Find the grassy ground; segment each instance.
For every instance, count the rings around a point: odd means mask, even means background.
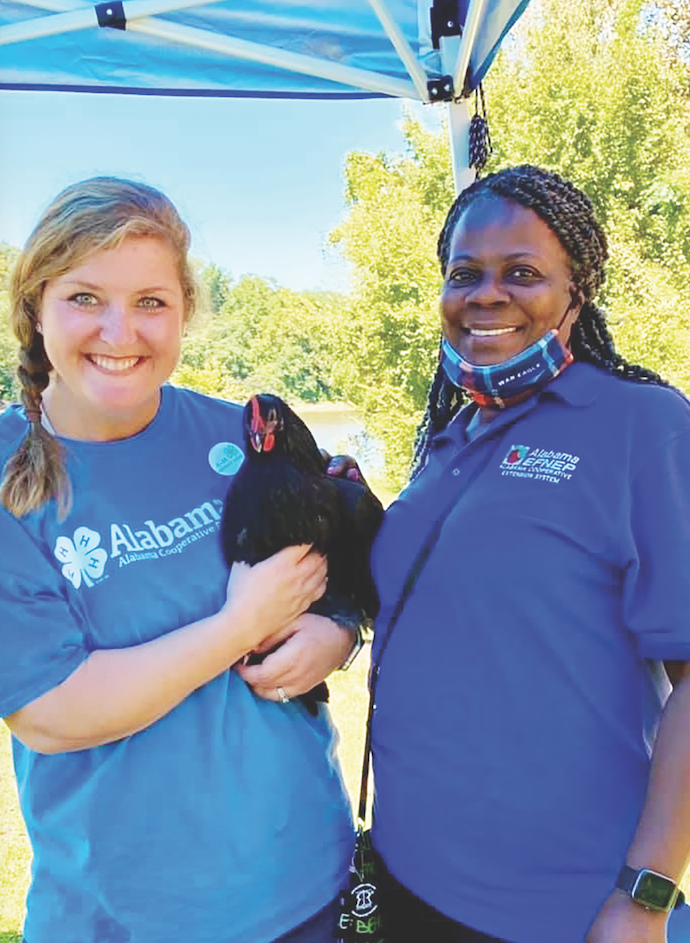
[[[0,720],[0,943],[21,943],[21,928],[24,912],[24,900],[28,883],[28,873],[30,850],[18,808],[16,789],[11,764],[9,731]],[[358,792],[363,744],[363,730],[367,701],[365,688],[368,658],[362,653],[348,672],[334,674],[329,681],[331,693],[331,709],[341,735],[340,754],[347,786],[352,797]]]
[[[16,788],[11,766],[9,733],[5,725],[0,720],[0,943],[20,943],[21,939],[20,929],[23,918],[23,903],[28,881],[28,870],[30,855],[29,847],[21,818],[19,814]]]

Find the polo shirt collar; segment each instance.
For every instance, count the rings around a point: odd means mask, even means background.
[[[610,375],[605,371],[591,364],[576,361],[538,393],[536,399],[550,396],[554,396],[575,407],[586,407],[592,404],[600,394],[602,386]]]
[[[580,362],[574,362],[561,374],[552,380],[534,396],[525,401],[500,412],[487,427],[494,431],[524,414],[533,411],[542,399],[556,398],[573,407],[582,408],[590,406],[598,397],[609,374],[591,364]],[[432,441],[432,448],[436,449],[445,442],[455,440],[459,434],[464,437],[465,433],[459,430],[463,422],[460,417],[464,410],[460,411],[446,428],[435,435]]]

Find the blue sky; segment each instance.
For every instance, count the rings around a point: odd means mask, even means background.
[[[324,248],[326,236],[344,215],[343,171],[346,154],[352,150],[401,153],[405,146],[399,127],[404,105],[393,99],[324,102],[229,99],[179,99],[95,94],[0,91],[0,241],[22,246],[43,207],[68,183],[99,173],[134,177],[161,188],[172,198],[193,232],[193,254],[216,263],[235,276],[248,272],[272,278],[293,289],[317,288],[345,290],[348,270],[334,250]]]

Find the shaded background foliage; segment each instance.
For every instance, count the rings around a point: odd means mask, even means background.
[[[629,359],[641,361],[683,387],[690,388],[690,373],[685,362],[689,323],[690,225],[689,73],[686,62],[668,48],[666,24],[678,4],[648,4],[637,0],[612,0],[608,2],[540,0],[522,30],[504,51],[491,93],[491,112],[499,129],[494,165],[531,161],[558,170],[588,193],[610,238],[609,277],[601,295],[620,350]]]
[[[11,401],[16,398],[16,387],[17,345],[9,324],[8,290],[7,283],[12,264],[17,254],[17,250],[0,242],[0,403]]]
[[[294,402],[312,402],[341,399],[344,395],[333,379],[334,338],[341,330],[342,306],[337,295],[320,292],[294,292],[257,276],[242,276],[237,282],[212,265],[201,273],[209,298],[207,314],[199,319],[200,323],[192,326],[184,348],[181,364],[173,378],[173,382],[184,383],[211,394],[243,399],[260,390],[268,390]]]
[[[610,237],[609,277],[600,296],[621,353],[656,370],[683,389],[690,390],[690,369],[687,362],[690,303],[690,77],[687,58],[690,12],[681,0],[653,4],[636,0],[534,0],[504,46],[485,83],[495,151],[486,170],[525,161],[559,171],[589,194]],[[346,170],[349,217],[331,236],[356,269],[350,302],[367,353],[358,376],[351,377],[345,388],[386,446],[389,472],[401,485],[438,347],[437,301],[440,279],[434,259],[435,241],[452,194],[446,133],[429,133],[409,117],[404,125],[408,148],[404,157],[351,155]]]
[[[608,278],[601,295],[619,349],[629,360],[649,366],[690,392],[690,368],[687,357],[690,326],[690,7],[686,0],[534,0],[505,44],[485,83],[494,149],[487,171],[520,162],[537,163],[560,172],[588,192],[609,235],[611,255]],[[348,401],[359,409],[370,433],[383,443],[390,488],[404,483],[416,427],[422,413],[438,350],[438,296],[440,280],[434,245],[453,194],[446,130],[434,131],[408,113],[402,122],[406,145],[404,154],[350,153],[345,170],[346,217],[329,237],[352,267],[352,286],[348,295],[291,291],[261,277],[234,276],[213,264],[199,267],[206,294],[206,313],[190,331],[173,381],[212,394],[240,400],[261,389],[275,392],[292,402]],[[0,326],[0,398],[13,396],[14,346],[4,317]],[[5,281],[14,250],[0,245],[0,312],[7,308]]]

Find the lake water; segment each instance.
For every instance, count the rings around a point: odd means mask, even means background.
[[[350,407],[327,404],[300,405],[297,411],[311,431],[319,446],[333,455],[342,454],[349,454],[355,457],[365,477],[382,476],[385,470],[385,463],[383,453],[377,442],[367,434],[361,419],[356,411]]]

